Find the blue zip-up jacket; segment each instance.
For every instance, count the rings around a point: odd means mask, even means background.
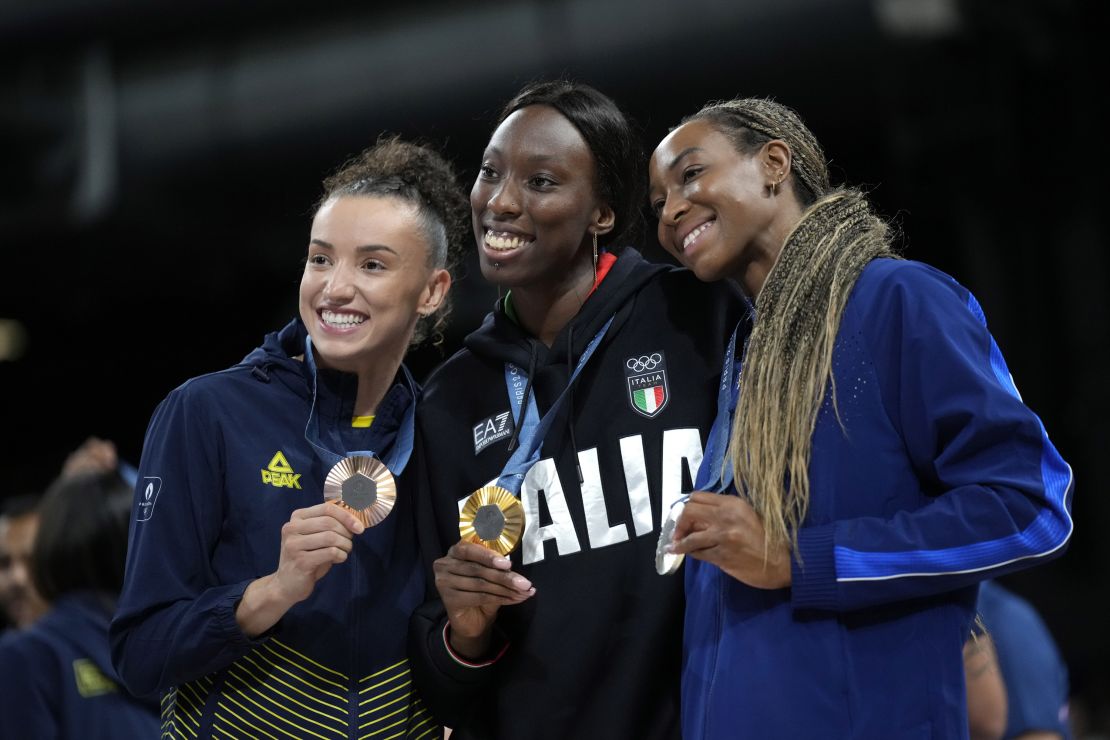
[[[50,611],[25,631],[12,631],[0,644],[0,738],[45,740],[71,738],[94,740],[157,737],[159,725],[158,700],[138,700],[122,688],[109,658],[108,627],[114,601],[109,595],[79,591],[65,594],[53,603]]]
[[[828,395],[814,432],[809,474],[811,489],[809,511],[798,533],[791,588],[761,591],[735,580],[713,565],[687,558],[682,718],[685,738],[832,739],[889,740],[966,737],[968,733],[962,651],[974,613],[979,581],[1041,562],[1061,553],[1071,534],[1072,472],[1051,444],[1038,417],[1022,403],[974,296],[948,276],[922,263],[881,258],[865,267],[844,310],[835,344],[833,365],[839,422]]]
[[[163,731],[171,736],[361,737],[386,730],[401,737],[433,737],[439,729],[411,688],[405,646],[409,614],[425,599],[425,580],[415,533],[415,508],[406,480],[419,461],[415,456],[398,482],[398,502],[385,521],[355,537],[348,561],[332,566],[308,599],[293,606],[273,628],[258,639],[249,639],[236,624],[235,609],[248,583],[277,569],[281,529],[294,510],[323,502],[322,484],[330,466],[318,457],[304,436],[312,401],[311,371],[295,357],[304,353],[305,329],[295,320],[232,368],[190,380],[172,392],[156,410],[147,433],[139,471],[124,587],[111,629],[113,660],[123,682],[138,695],[162,692]],[[369,449],[387,452],[413,394],[400,382],[387,393],[369,430],[352,428],[356,376],[320,369],[317,405],[324,444],[332,450]]]

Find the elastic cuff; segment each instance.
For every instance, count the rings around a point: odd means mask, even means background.
[[[215,609],[213,614],[217,625],[228,641],[231,646],[247,648],[254,647],[265,642],[282,620],[280,620],[264,632],[253,638],[247,635],[240,626],[236,618],[236,611],[246,589],[255,579],[249,579],[229,588]]]
[[[442,634],[443,643],[448,653],[453,660],[460,665],[469,668],[484,668],[492,665],[502,657],[508,648],[509,643],[506,639],[495,654],[487,660],[479,661],[474,661],[463,657],[456,653],[451,646],[448,633],[450,625],[446,622],[443,629]]]
[[[801,528],[798,532],[797,551],[791,562],[792,576],[791,597],[794,609],[812,609],[835,610],[838,606],[839,587],[836,578],[834,550],[835,524]]]

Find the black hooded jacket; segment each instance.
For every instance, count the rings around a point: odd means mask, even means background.
[[[653,561],[663,508],[691,487],[713,417],[725,338],[743,311],[738,293],[726,283],[703,284],[687,270],[649,263],[633,250],[625,250],[579,312],[548,348],[515,323],[500,304],[458,352],[429,377],[417,425],[426,457],[423,484],[432,501],[435,533],[443,551],[458,539],[459,502],[500,475],[517,432],[504,370],[507,361],[526,371],[541,416],[564,390],[584,348],[611,316],[613,323],[577,380],[544,439],[540,459],[530,470],[520,493],[527,519],[522,545],[512,553],[513,570],[531,580],[537,591],[526,603],[500,609],[496,625],[505,651],[489,665],[469,666],[455,659],[444,644],[445,615],[439,602],[426,604],[413,616],[413,669],[425,699],[455,731],[454,738],[678,738],[683,606],[683,575],[659,576]]]

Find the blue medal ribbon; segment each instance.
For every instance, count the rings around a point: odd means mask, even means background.
[[[739,388],[742,375],[742,359],[738,361],[735,356],[736,338],[744,318],[734,328],[727,345],[722,370],[717,399],[717,413],[708,437],[702,463],[695,478],[694,490],[722,493],[733,484],[733,468],[726,461],[733,419],[739,396]],[[740,357],[745,358],[750,334],[745,338]],[[749,313],[755,312],[749,303]]]
[[[400,427],[387,455],[380,456],[381,461],[394,476],[400,476],[411,456],[414,444],[416,394],[416,385],[407,367],[402,363],[400,367],[410,399],[403,416]],[[353,450],[341,455],[324,446],[319,435],[317,409],[318,374],[313,355],[311,337],[307,336],[305,342],[305,361],[311,373],[313,385],[313,396],[311,408],[305,430],[305,438],[314,449],[319,457],[329,464],[329,469],[347,457],[362,456],[378,458],[380,450]]]
[[[495,484],[518,496],[526,474],[539,459],[541,446],[546,434],[575,381],[608,330],[615,317],[610,317],[584,350],[572,374],[566,387],[541,419],[539,415],[534,393],[530,393],[527,399],[524,398],[525,381],[524,374],[514,363],[505,363],[505,378],[514,419],[519,419],[522,406],[526,406],[517,439],[519,444],[505,465]]]

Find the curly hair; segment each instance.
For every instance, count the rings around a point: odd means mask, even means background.
[[[348,196],[372,196],[393,197],[412,204],[418,211],[429,247],[428,268],[445,269],[453,274],[467,243],[471,240],[469,204],[453,167],[442,155],[426,145],[403,140],[397,135],[381,135],[375,144],[348,161],[323,181],[324,192],[316,204],[317,210],[333,198]],[[410,346],[416,346],[431,337],[434,345],[441,345],[451,306],[451,298],[448,292],[429,327],[427,319],[418,321]]]

